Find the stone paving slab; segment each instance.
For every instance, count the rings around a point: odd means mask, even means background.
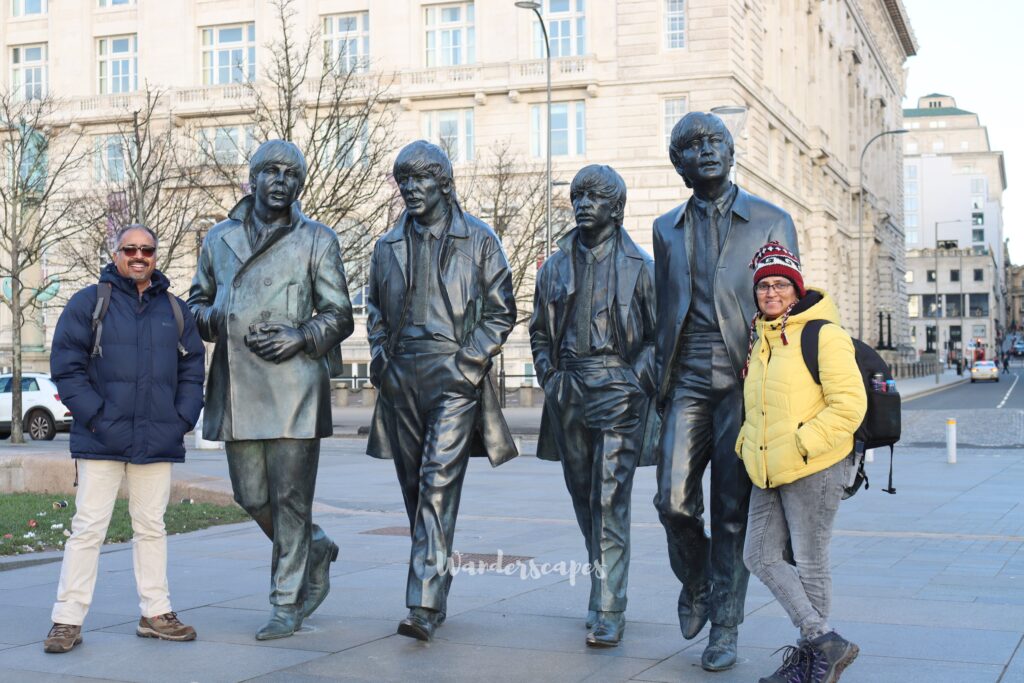
[[[486,680],[750,682],[772,671],[780,661],[774,650],[795,639],[795,630],[765,587],[752,579],[740,634],[740,663],[733,671],[711,675],[698,668],[708,629],[691,642],[681,639],[674,612],[678,586],[668,566],[663,531],[651,504],[654,470],[638,471],[634,493],[633,556],[625,641],[617,650],[591,651],[583,643],[588,584],[555,574],[524,579],[490,573],[456,576],[449,606],[449,620],[429,646],[393,634],[404,613],[404,588],[409,549],[407,536],[368,535],[365,531],[405,525],[392,467],[359,455],[362,442],[333,440],[322,458],[317,491],[324,510],[316,519],[342,547],[341,559],[332,566],[332,591],[322,607],[293,638],[259,643],[251,637],[268,613],[270,545],[253,523],[240,524],[169,538],[169,577],[174,605],[183,620],[198,627],[200,639],[194,643],[163,643],[133,636],[138,611],[128,546],[102,554],[94,608],[86,622],[85,644],[65,656],[41,652],[59,570],[58,563],[0,571],[0,680],[63,680],[68,673],[93,680],[297,681]],[[947,465],[942,450],[902,448],[898,452],[896,497],[879,492],[889,464],[878,460],[868,466],[875,485],[841,505],[832,551],[834,594],[832,623],[862,647],[862,656],[843,676],[844,683],[1024,681],[1024,515],[1020,511],[1024,479],[1024,452],[962,449],[958,465]],[[538,562],[581,561],[585,553],[557,465],[525,457],[497,469],[474,459],[467,478],[455,547],[464,552],[524,555]],[[222,457],[201,458],[196,466],[207,477],[225,466]],[[366,490],[377,491],[395,500],[374,501]],[[346,508],[334,506],[332,496],[345,496]]]

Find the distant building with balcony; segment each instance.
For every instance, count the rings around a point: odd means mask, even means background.
[[[932,351],[937,347],[945,354],[967,354],[970,342],[993,348],[1002,341],[1007,323],[1007,290],[1001,198],[1007,184],[1002,152],[990,150],[987,129],[980,124],[978,114],[957,107],[954,97],[935,93],[919,99],[917,108],[904,110],[904,123],[909,132],[904,138],[904,219],[906,227],[907,263],[909,303],[908,307],[914,345],[919,352]],[[935,246],[939,246],[938,301],[935,292]]]
[[[746,123],[735,131],[737,184],[786,208],[796,221],[807,282],[824,287],[835,297],[847,327],[857,332],[859,239],[864,246],[864,338],[876,344],[873,323],[879,309],[891,312],[896,341],[907,341],[900,148],[891,136],[873,145],[862,170],[857,163],[862,146],[873,134],[901,127],[906,58],[916,53],[916,44],[902,0],[799,0],[781,5],[757,0],[542,0],[542,13],[552,41],[552,152],[555,180],[566,182],[586,163],[608,163],[622,174],[629,190],[624,225],[642,246],[650,247],[652,220],[690,196],[669,162],[667,148],[671,127],[685,112],[735,104],[748,109]],[[456,178],[471,171],[473,161],[498,141],[510,139],[521,156],[542,165],[546,153],[545,50],[537,17],[506,0],[303,0],[294,4],[296,26],[319,28],[323,48],[354,70],[395,75],[388,97],[399,114],[395,140],[403,142],[422,137],[445,142],[454,157]],[[75,3],[32,3],[35,14],[6,15],[0,38],[8,85],[32,92],[46,90],[67,99],[68,114],[91,134],[101,134],[146,82],[166,89],[173,115],[200,125],[212,115],[236,114],[241,136],[251,106],[239,81],[264,79],[276,23],[268,0],[83,0]],[[517,329],[506,348],[506,369],[510,374],[533,375],[526,330]],[[368,352],[363,326],[357,322],[357,333],[345,345],[351,373],[365,377]],[[363,311],[362,292],[354,282],[353,301]],[[864,226],[857,225],[858,203],[864,202]]]

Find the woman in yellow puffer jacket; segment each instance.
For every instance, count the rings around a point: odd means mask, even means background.
[[[798,258],[775,241],[759,249],[751,263],[758,312],[751,324],[751,347],[744,373],[745,418],[735,447],[754,485],[750,501],[744,559],[746,566],[770,589],[802,634],[795,647],[789,646],[782,666],[770,677],[760,679],[762,683],[836,681],[860,650],[834,632],[828,624],[831,590],[829,547],[836,510],[853,472],[854,434],[866,413],[866,394],[850,337],[840,326],[837,308],[824,291],[804,287]],[[801,333],[806,322],[820,318],[833,323],[820,327],[819,348],[820,386],[812,379],[801,354]],[[789,543],[794,551],[792,564],[783,556]]]

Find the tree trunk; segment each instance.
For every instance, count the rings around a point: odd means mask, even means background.
[[[11,387],[12,397],[11,420],[11,435],[10,439],[12,444],[21,444],[25,442],[23,431],[23,406],[22,383],[22,305],[21,296],[22,288],[16,269],[11,279],[12,299],[11,303],[12,319],[12,374]]]

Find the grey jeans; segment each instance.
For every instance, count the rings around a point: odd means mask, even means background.
[[[770,489],[753,488],[750,500],[744,559],[747,568],[766,585],[785,610],[804,639],[812,639],[831,630],[828,621],[831,598],[831,582],[829,550],[835,516],[853,465],[853,454],[827,469],[785,485]],[[789,543],[792,547],[792,563],[785,556]]]

